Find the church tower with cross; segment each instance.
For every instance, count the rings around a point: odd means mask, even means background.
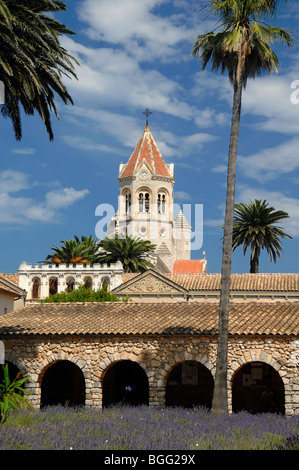
[[[174,211],[173,188],[175,183],[174,176],[174,164],[166,164],[154,139],[148,124],[148,118],[150,111],[146,109],[145,114],[147,118],[144,131],[127,163],[120,164],[118,177],[119,185],[119,202],[117,215],[109,229],[109,236],[116,234],[120,236],[127,235],[149,241],[156,245],[156,251],[152,262],[162,273],[171,273],[179,269],[180,261],[189,262],[188,271],[192,263],[190,259],[191,235],[191,227],[181,210],[174,221]],[[201,267],[196,269],[204,269],[201,262]]]

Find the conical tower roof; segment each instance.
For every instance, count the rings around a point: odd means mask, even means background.
[[[170,178],[173,178],[173,173],[172,166],[165,163],[162,156],[152,135],[149,126],[147,124],[141,137],[127,164],[122,166],[119,177],[129,177],[135,175],[138,171],[144,161],[154,175]]]
[[[177,216],[174,221],[174,226],[175,228],[184,229],[191,229],[191,227],[185,216],[182,211],[183,210],[180,210]]]

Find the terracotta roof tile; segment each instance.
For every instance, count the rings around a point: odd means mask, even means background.
[[[19,284],[19,275],[14,273],[0,273],[0,276],[2,276],[12,282],[18,286]]]
[[[250,273],[239,274],[233,273],[231,276],[231,291],[248,291],[289,292],[299,292],[299,273],[270,273],[248,274]],[[221,274],[218,273],[214,274],[191,274],[181,274],[175,273],[169,274],[165,273],[164,276],[189,291],[215,291],[220,290]],[[126,282],[138,276],[138,274],[123,274],[123,282]]]
[[[272,291],[299,292],[299,274],[295,273],[285,274],[275,273],[263,274],[265,273],[253,274],[244,273],[246,274],[231,274],[231,291]],[[221,274],[210,274],[194,275],[182,274],[166,274],[165,276],[188,290],[220,290]]]
[[[0,291],[1,291],[9,295],[16,297],[20,295],[23,295],[25,291],[13,282],[6,276],[0,274]]]
[[[143,161],[145,161],[155,175],[170,177],[170,175],[166,165],[160,153],[156,143],[154,139],[148,126],[146,126],[145,130],[130,158],[128,162],[124,167],[124,169],[120,177],[132,176],[135,172],[140,166]]]
[[[202,274],[203,272],[203,261],[201,260],[177,260],[174,262],[173,269],[173,274],[193,274],[197,273],[198,274]]]
[[[218,302],[181,302],[173,303],[169,302],[161,303],[113,302],[99,303],[73,303],[33,304],[0,317],[0,338],[13,335],[145,335],[216,335],[218,326]],[[299,302],[282,302],[267,303],[247,302],[231,302],[230,310],[229,331],[231,335],[299,335]]]

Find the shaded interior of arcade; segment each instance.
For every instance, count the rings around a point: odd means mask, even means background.
[[[244,410],[254,414],[267,412],[285,414],[285,406],[284,383],[276,370],[268,364],[260,362],[252,362],[244,365],[234,374],[231,384],[232,400],[232,411],[236,413]],[[165,389],[165,405],[172,407],[190,407],[201,406],[210,409],[212,404],[214,381],[212,374],[207,367],[197,361],[186,361],[177,364],[170,370],[166,378]],[[146,372],[136,361],[123,360],[114,363],[104,371],[102,379],[102,406],[106,407],[114,405],[150,405],[149,381]],[[44,370],[39,378],[41,392],[40,407],[55,405],[72,406],[84,406],[86,397],[86,385],[83,372],[77,365],[67,360],[61,360],[51,364]],[[11,380],[17,375],[18,369],[15,365],[9,362],[9,372]],[[0,375],[0,380],[4,379],[2,369]]]

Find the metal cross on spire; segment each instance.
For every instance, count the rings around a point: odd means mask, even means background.
[[[148,108],[142,113],[147,117],[146,124],[147,126],[148,124],[148,119],[149,115],[153,114],[151,113],[153,112],[150,112]]]

